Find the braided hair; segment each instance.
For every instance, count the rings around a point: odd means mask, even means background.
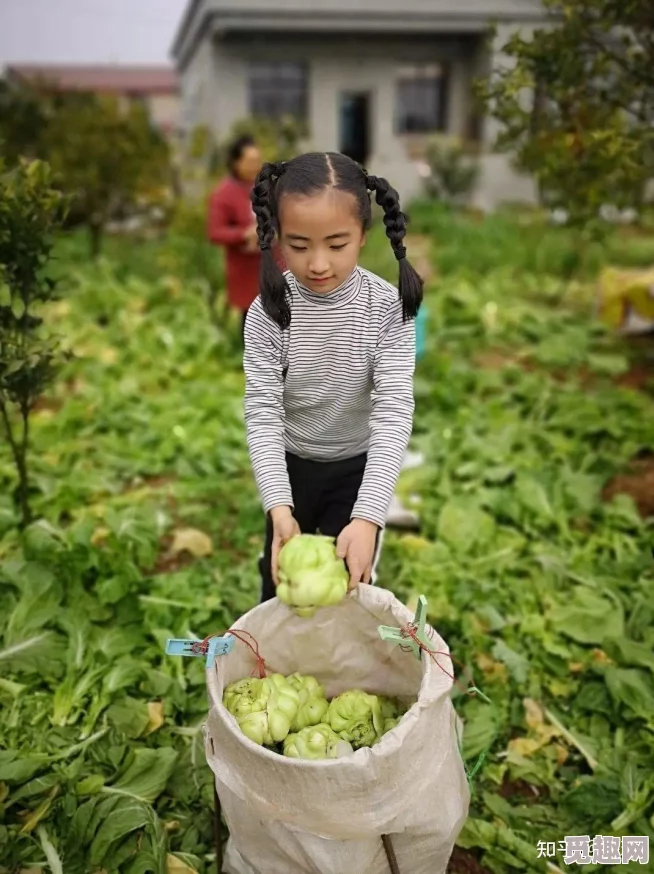
[[[351,159],[339,153],[312,152],[298,156],[290,161],[264,164],[257,178],[251,195],[254,212],[256,216],[259,246],[262,252],[260,287],[262,304],[267,314],[282,328],[288,328],[291,319],[290,290],[272,252],[274,237],[278,230],[278,205],[284,194],[312,195],[330,187],[354,195],[358,214],[364,230],[369,230],[372,220],[370,193],[374,191],[376,202],[383,210],[383,219],[387,236],[399,265],[398,289],[405,322],[416,317],[423,299],[423,281],[408,261],[404,244],[408,217],[401,211],[398,192],[385,179],[370,175]]]

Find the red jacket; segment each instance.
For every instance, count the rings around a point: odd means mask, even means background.
[[[251,186],[232,177],[226,177],[216,188],[210,197],[207,228],[209,240],[213,243],[225,247],[226,257],[226,282],[228,301],[234,307],[245,312],[259,293],[259,277],[261,254],[258,248],[253,252],[244,252],[243,233],[256,221],[250,198]],[[276,258],[283,270],[284,266],[278,251],[274,249]]]

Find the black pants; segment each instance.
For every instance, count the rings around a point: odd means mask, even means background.
[[[352,510],[356,501],[363,477],[367,456],[363,454],[350,459],[332,462],[319,462],[300,458],[287,452],[286,459],[294,505],[294,516],[302,532],[337,537],[349,523]],[[267,516],[266,531],[263,556],[258,563],[262,580],[261,603],[276,596],[271,568],[273,529],[271,518]],[[380,545],[380,537],[378,533],[377,542],[377,552]]]

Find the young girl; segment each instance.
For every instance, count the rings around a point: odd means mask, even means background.
[[[246,376],[245,415],[250,459],[268,523],[261,565],[262,602],[276,595],[278,550],[296,533],[319,533],[337,538],[337,554],[346,561],[351,585],[373,581],[385,521],[412,429],[414,406],[415,318],[422,300],[422,281],[406,259],[406,216],[401,212],[397,193],[385,179],[369,176],[357,163],[339,153],[308,153],[284,163],[263,165],[251,194],[262,256],[260,290],[246,318],[244,366]],[[383,210],[387,236],[399,265],[399,290],[356,263],[371,221],[370,191]],[[276,237],[288,271],[281,273],[271,248]]]

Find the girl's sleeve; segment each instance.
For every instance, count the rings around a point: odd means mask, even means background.
[[[368,456],[364,475],[351,518],[367,519],[383,529],[413,428],[414,400],[413,379],[415,367],[415,320],[403,323],[401,302],[395,300],[382,324],[374,359],[372,405]]]
[[[233,221],[233,211],[231,202],[224,191],[218,190],[211,195],[209,205],[207,231],[210,242],[219,245],[235,245],[244,241],[245,229],[241,226],[234,226]]]
[[[245,326],[244,368],[246,380],[245,399],[245,418],[248,447],[255,480],[259,491],[265,512],[278,505],[293,507],[292,493],[287,469],[284,437],[285,415],[283,401],[282,331],[265,313],[257,297],[248,311]]]

